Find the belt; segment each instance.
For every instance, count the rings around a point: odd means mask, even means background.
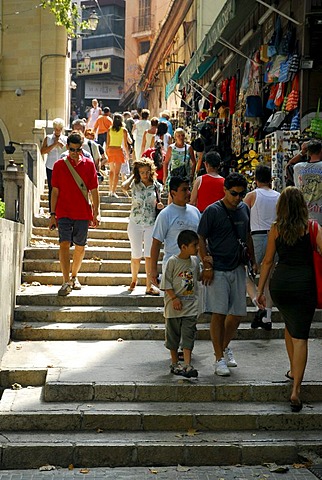
[[[269,232],[269,230],[260,230],[256,231],[252,231],[251,234],[252,235],[264,234],[268,234]]]

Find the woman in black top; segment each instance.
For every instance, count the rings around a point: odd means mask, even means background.
[[[295,187],[289,186],[282,192],[277,204],[277,218],[270,230],[266,252],[261,268],[257,300],[260,307],[264,308],[266,303],[263,291],[274,261],[275,252],[277,252],[279,259],[270,282],[270,292],[274,303],[281,313],[285,324],[285,342],[290,364],[290,370],[285,375],[294,382],[290,399],[292,412],[299,412],[302,408],[302,403],[300,399],[300,389],[307,361],[309,331],[316,307],[316,289],[312,249],[310,239],[308,213],[307,207],[301,191]],[[322,231],[319,226],[317,245],[322,250]]]

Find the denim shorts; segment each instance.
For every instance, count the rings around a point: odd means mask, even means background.
[[[67,218],[60,218],[58,221],[59,241],[60,243],[66,241],[79,246],[85,246],[87,242],[88,229],[89,225],[89,220],[74,220]]]
[[[231,271],[214,271],[214,279],[212,283],[206,287],[206,310],[204,311],[225,315],[246,316],[246,281],[245,266],[241,265]]]
[[[254,247],[254,251],[256,262],[259,266],[261,264],[263,259],[265,255],[268,238],[268,234],[264,233],[265,234],[260,234],[252,235],[252,238]]]

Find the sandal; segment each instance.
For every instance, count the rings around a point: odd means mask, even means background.
[[[129,292],[130,290],[130,292],[134,290],[137,284],[137,281],[132,281],[130,284],[130,285],[128,289]]]
[[[288,379],[293,381],[294,379],[295,378],[290,375],[291,370],[288,370],[285,375],[286,379],[287,377]]]
[[[150,289],[145,292],[146,295],[159,296],[160,296],[160,290],[155,287],[152,286]]]

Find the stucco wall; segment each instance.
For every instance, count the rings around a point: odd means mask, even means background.
[[[23,251],[24,225],[4,219],[0,219],[0,307],[0,360],[5,351],[10,338],[10,329],[13,319],[13,313],[15,305],[15,300],[16,292],[20,285],[21,277],[22,261]]]

